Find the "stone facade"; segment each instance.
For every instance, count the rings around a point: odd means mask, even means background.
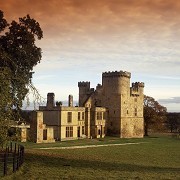
[[[102,74],[102,85],[98,84],[95,90],[90,87],[90,82],[78,82],[79,90],[79,105],[91,108],[98,107],[106,107],[108,115],[106,126],[107,134],[124,138],[139,137],[143,137],[144,132],[143,103],[144,96],[143,92],[144,88],[144,83],[137,82],[132,84],[130,88],[130,83],[131,73],[124,71],[118,71],[120,72],[114,71],[116,72],[106,72]]]
[[[102,85],[98,84],[95,89],[90,87],[90,82],[78,82],[79,92],[79,107],[73,107],[73,96],[69,94],[69,99],[68,106],[55,105],[55,97],[54,93],[48,93],[47,98],[47,102],[46,106],[40,106],[38,110],[44,114],[39,115],[39,125],[35,124],[35,130],[34,132],[38,143],[39,142],[43,142],[42,135],[44,127],[43,123],[47,125],[52,130],[48,132],[54,134],[48,139],[51,141],[53,136],[57,140],[66,140],[82,138],[103,138],[106,134],[108,135],[117,136],[121,138],[142,138],[144,134],[143,104],[144,94],[143,95],[144,87],[144,83],[140,82],[131,83],[133,84],[130,88],[130,83],[131,73],[124,71],[106,72],[102,74]],[[38,139],[37,133],[40,135],[41,139]]]
[[[19,130],[21,131],[21,142],[26,142],[27,140],[27,128],[23,127]]]
[[[39,109],[43,114],[43,122],[50,127],[54,128],[54,138],[57,140],[67,140],[85,138],[92,138],[90,137],[97,138],[104,137],[105,135],[105,116],[104,119],[101,115],[101,119],[96,120],[96,112],[101,113],[106,112],[106,108],[93,108],[93,109],[86,107],[73,107],[72,95],[69,96],[69,100],[68,105],[70,106],[55,106],[55,103],[51,101],[53,100],[54,102],[54,97],[55,97],[54,93],[48,93],[47,97],[48,101],[46,106],[40,106]]]
[[[37,111],[33,111],[31,124],[30,125],[30,131],[31,137],[30,137],[32,142],[41,143],[46,143],[55,142],[54,135],[54,129],[52,127],[48,127],[44,124],[43,119],[43,112]]]
[[[14,121],[10,121],[10,128],[15,128],[20,130],[20,141],[22,142],[26,142],[28,137],[28,130],[30,129],[30,125],[28,124],[22,123],[24,122]]]

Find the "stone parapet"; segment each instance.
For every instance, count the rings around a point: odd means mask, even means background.
[[[136,87],[134,88],[139,87],[144,87],[145,86],[144,82],[134,82],[136,83],[132,83],[132,87]]]
[[[90,82],[88,81],[84,82],[86,81],[80,81],[82,82],[78,82],[78,87],[89,87],[90,89]]]
[[[71,107],[63,106],[59,109],[62,111],[85,111],[85,107]]]
[[[104,78],[105,77],[124,77],[131,78],[131,73],[126,71],[114,71],[110,72],[111,71],[102,73],[102,77]]]

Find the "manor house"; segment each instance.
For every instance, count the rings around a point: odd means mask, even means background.
[[[90,87],[90,82],[78,82],[79,92],[79,106],[73,106],[73,96],[69,94],[68,106],[63,106],[59,104],[55,105],[55,97],[54,93],[48,93],[47,98],[47,102],[46,106],[40,106],[39,110],[36,114],[34,119],[38,120],[38,115],[40,120],[41,121],[37,121],[35,127],[37,136],[39,128],[41,137],[42,135],[40,142],[44,140],[54,141],[54,139],[59,140],[65,140],[83,138],[102,138],[106,135],[117,136],[121,138],[142,138],[144,134],[143,104],[144,94],[143,95],[144,88],[144,83],[140,82],[132,83],[132,87],[130,84],[131,73],[124,71],[106,72],[102,73],[102,84],[98,84],[95,89]],[[39,116],[38,113],[42,113]]]

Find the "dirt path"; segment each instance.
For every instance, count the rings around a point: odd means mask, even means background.
[[[77,149],[88,148],[101,147],[114,146],[118,146],[129,145],[133,145],[145,143],[147,142],[140,142],[138,143],[130,143],[116,144],[110,144],[96,145],[89,145],[77,146],[63,147],[54,147],[40,148],[35,148],[38,149]]]

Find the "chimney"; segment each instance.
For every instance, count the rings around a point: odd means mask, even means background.
[[[68,105],[69,107],[73,107],[73,96],[71,95],[69,95],[68,101]]]

